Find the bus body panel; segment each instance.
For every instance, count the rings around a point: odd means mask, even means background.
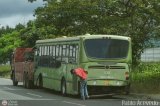
[[[91,63],[90,64],[86,64],[86,67],[89,67],[85,69],[88,71],[88,85],[95,86],[103,86],[101,85],[108,86],[126,86],[128,81],[129,80],[126,80],[125,72],[129,72],[128,65],[125,63],[115,63],[108,65],[110,64],[104,65],[106,64]],[[125,83],[122,83],[123,82]]]
[[[66,78],[66,82],[68,83],[66,83],[68,90],[67,88],[67,93],[70,94],[78,94],[78,77],[75,75],[71,74],[70,70],[71,72],[71,69],[74,69],[78,67],[78,65],[76,64],[67,64],[67,72],[66,76],[67,74]]]
[[[72,63],[72,60],[66,59],[65,58],[63,62],[61,62],[61,66],[58,68],[52,67],[53,64],[47,66],[43,66],[37,65],[40,64],[36,61],[39,61],[40,56],[36,56],[35,54],[36,60],[35,58],[35,63],[37,64],[35,72],[34,77],[34,83],[36,86],[38,82],[38,78],[40,74],[42,75],[43,85],[44,88],[55,89],[53,90],[60,91],[61,89],[61,82],[63,78],[66,80],[67,92],[67,93],[72,94],[74,94],[72,89],[74,87],[74,89],[76,89],[73,85],[72,83],[73,81],[72,76],[70,72],[70,70],[76,68],[78,63]],[[60,43],[55,42],[47,43],[48,44],[44,43],[45,44],[41,43],[39,43],[35,46],[38,48],[46,46],[46,45],[52,47],[52,46],[61,45],[78,45],[79,47],[79,43],[78,40],[75,40],[71,42],[64,42]],[[53,49],[52,51],[54,52]],[[74,81],[76,82],[75,79]],[[65,62],[66,61],[68,62]]]

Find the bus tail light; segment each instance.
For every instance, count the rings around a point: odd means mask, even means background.
[[[129,80],[129,72],[125,72],[125,76],[126,80]]]

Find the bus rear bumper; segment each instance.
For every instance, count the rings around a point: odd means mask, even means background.
[[[98,79],[94,80],[88,80],[87,83],[88,85],[93,86],[125,86],[129,84],[129,80],[112,80],[108,79],[100,80],[102,79]]]
[[[125,93],[126,95],[126,90],[127,86],[88,86],[88,90],[89,94],[93,95],[100,94],[124,94]]]
[[[120,94],[129,92],[130,84],[130,82],[129,81],[115,80],[91,80],[93,81],[89,81],[87,82],[88,88],[88,90],[90,94]]]

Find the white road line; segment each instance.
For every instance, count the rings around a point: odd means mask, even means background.
[[[32,99],[33,101],[37,101],[41,100],[42,102],[42,100],[47,101],[45,100],[50,101],[56,101],[60,99]]]
[[[7,87],[2,87],[8,90],[16,90],[8,87]]]
[[[32,98],[31,98],[17,94],[6,91],[2,90],[0,90],[0,100],[5,100],[3,99],[10,100],[32,100]]]
[[[41,96],[36,94],[30,93],[25,93],[32,96],[41,97],[43,96]]]
[[[74,102],[62,101],[62,102],[75,105],[82,106],[86,106],[86,105],[75,103]]]

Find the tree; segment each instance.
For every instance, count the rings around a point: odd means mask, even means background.
[[[13,51],[15,48],[20,46],[22,42],[19,38],[19,32],[15,31],[14,31],[11,33],[6,34],[1,36],[3,37],[0,37],[0,55],[1,59],[0,57],[0,63],[4,63],[10,60],[11,55]]]
[[[160,15],[156,15],[160,13],[159,12],[160,6],[159,5],[160,1],[156,0],[152,1],[148,0],[140,0],[142,1],[137,0],[131,1],[133,0],[61,0],[55,1],[57,0],[52,0],[47,2],[45,6],[46,7],[41,7],[37,9],[36,8],[35,15],[37,17],[36,21],[36,25],[39,29],[39,27],[49,26],[54,28],[54,30],[53,34],[56,36],[63,35],[68,36],[79,35],[87,33],[96,34],[115,34],[124,36],[128,36],[132,38],[133,46],[133,62],[136,64],[139,59],[142,52],[145,47],[145,42],[147,42],[151,37],[160,36],[152,33],[159,31],[156,29],[159,25]]]
[[[3,34],[10,33],[15,29],[9,27],[9,26],[4,27],[4,26],[0,28],[0,38]]]
[[[40,7],[35,10],[35,14],[36,20],[28,22],[26,27],[17,26],[15,30],[17,31],[18,37],[21,41],[20,45],[28,47],[33,47],[37,39],[55,38],[61,36],[75,36],[84,34],[88,33],[93,34],[112,34],[117,35],[128,36],[132,38],[133,56],[133,60],[134,64],[137,64],[141,54],[146,46],[146,42],[151,38],[156,37],[160,37],[160,14],[159,16],[160,5],[159,7],[160,1],[158,0],[153,0],[155,1],[149,0],[47,0],[44,7]],[[32,2],[37,0],[27,0]],[[4,40],[5,35],[1,35]],[[10,36],[14,33],[10,32]],[[6,44],[2,41],[2,45]],[[0,32],[1,34],[1,29]]]
[[[15,30],[19,31],[25,28],[25,25],[19,23],[19,25],[18,23],[15,27]]]
[[[143,52],[144,48],[146,48],[146,42],[150,40],[148,39],[155,37],[155,36],[159,36],[159,34],[155,34],[155,32],[159,30],[157,28],[160,24],[160,20],[159,22],[160,16],[156,14],[158,13],[158,11],[160,8],[157,4],[160,3],[160,1],[156,0],[157,1],[142,0],[144,1],[135,0],[134,2],[129,0],[128,0],[128,4],[133,5],[131,6],[132,8],[131,17],[130,21],[127,21],[130,23],[130,27],[127,28],[127,35],[131,35],[133,44],[133,58],[135,65],[140,58],[141,53]]]
[[[32,3],[38,0],[27,0]],[[49,1],[47,0],[42,0],[45,1]]]

